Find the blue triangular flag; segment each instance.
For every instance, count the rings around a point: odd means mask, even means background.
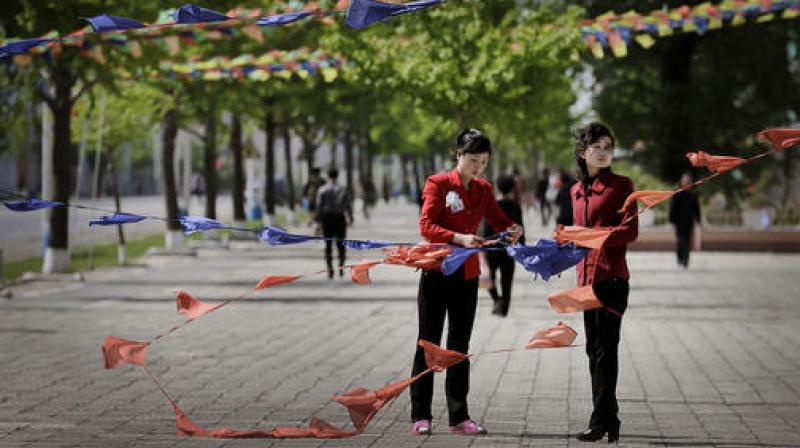
[[[271,245],[283,245],[296,244],[312,240],[321,239],[318,237],[290,234],[281,228],[270,226],[266,226],[260,235],[260,239]]]
[[[199,231],[228,228],[226,224],[205,217],[193,216],[181,216],[179,219],[183,227],[185,235],[190,235]]]
[[[348,247],[357,250],[364,250],[394,246],[398,244],[388,241],[370,240],[344,240],[344,244]]]
[[[223,21],[231,18],[221,13],[192,4],[186,4],[176,9],[173,13],[173,18],[176,23],[184,24],[191,23],[212,22]]]
[[[482,248],[466,248],[453,246],[451,253],[444,258],[441,265],[441,272],[446,276],[452,275],[455,272],[463,265],[470,256],[479,252]]]
[[[366,27],[375,22],[386,20],[394,16],[412,12],[442,3],[442,0],[425,0],[401,4],[386,3],[373,0],[352,0],[347,10],[346,14],[345,23],[352,28],[361,29]]]
[[[266,27],[269,26],[280,26],[288,24],[310,16],[314,14],[314,12],[306,11],[300,11],[261,17],[256,21],[257,25]]]
[[[142,28],[145,26],[141,22],[128,18],[116,16],[112,16],[105,14],[92,17],[86,19],[92,26],[96,32],[100,32],[120,30],[126,30],[131,29]]]
[[[13,201],[4,201],[3,203],[8,209],[20,212],[51,208],[64,205],[62,202],[53,202],[34,198],[32,199]]]
[[[133,223],[141,221],[145,219],[145,216],[138,215],[134,214],[124,213],[116,213],[112,216],[104,215],[100,219],[94,220],[90,220],[89,226],[97,225],[104,226],[115,225],[129,223]]]
[[[513,245],[506,248],[508,254],[524,267],[526,271],[540,274],[546,280],[551,276],[556,275],[578,263],[588,253],[588,249],[576,247],[572,244],[561,246],[557,242],[552,240],[540,239],[533,245]]]

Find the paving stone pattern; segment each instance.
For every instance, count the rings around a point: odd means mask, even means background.
[[[379,414],[363,435],[346,440],[242,440],[177,438],[171,406],[137,366],[103,370],[100,345],[107,335],[144,340],[183,320],[175,313],[174,290],[183,289],[202,300],[217,301],[238,295],[254,285],[265,274],[300,274],[323,268],[321,244],[271,248],[255,242],[237,242],[229,248],[200,248],[197,257],[152,256],[137,267],[87,273],[85,283],[24,284],[12,288],[15,297],[0,302],[0,447],[479,447],[586,446],[568,435],[584,429],[592,406],[581,315],[557,315],[546,306],[545,296],[574,285],[573,271],[546,283],[518,270],[509,319],[492,317],[489,296],[482,290],[472,345],[471,415],[490,429],[489,436],[469,437],[448,434],[442,373],[436,377],[434,436],[417,438],[410,434],[408,393]],[[636,253],[629,255],[632,275],[630,305],[623,326],[619,388],[623,446],[800,447],[800,257],[793,255],[696,253],[689,271],[677,267],[670,253]],[[363,286],[317,276],[259,292],[199,319],[148,348],[148,364],[193,420],[206,427],[230,426],[239,429],[270,429],[275,426],[304,426],[313,415],[340,426],[350,425],[345,409],[329,399],[354,387],[374,388],[409,376],[416,335],[416,271],[398,266],[379,266],[372,271],[373,285]],[[371,222],[359,222],[351,231],[352,236],[409,241],[417,240],[415,206],[378,207]],[[486,351],[523,346],[535,331],[554,324],[561,319],[579,331],[578,348],[481,354]],[[381,251],[349,252],[349,260],[380,258]],[[547,234],[542,228],[528,231],[529,240]]]

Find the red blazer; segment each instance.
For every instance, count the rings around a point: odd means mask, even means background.
[[[625,257],[628,244],[636,240],[638,233],[638,219],[634,218],[622,226],[621,222],[629,217],[637,215],[637,206],[634,201],[623,213],[619,212],[629,194],[635,190],[630,178],[614,174],[610,169],[604,169],[597,176],[586,193],[584,182],[579,182],[573,185],[570,191],[572,201],[574,224],[586,227],[612,227],[614,231],[609,237],[602,249],[590,251],[586,258],[577,265],[578,285],[592,284],[615,277],[626,279],[630,277]]]
[[[454,169],[449,172],[436,174],[428,177],[422,194],[424,201],[419,222],[420,234],[431,243],[449,243],[456,233],[475,234],[482,219],[486,218],[493,229],[506,229],[515,223],[506,216],[495,200],[491,182],[484,179],[475,178],[469,184],[468,190],[463,187],[458,171]],[[477,253],[469,258],[464,265],[464,278],[468,280],[480,276],[480,270]]]

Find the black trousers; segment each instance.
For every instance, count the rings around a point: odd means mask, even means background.
[[[692,228],[684,229],[676,227],[675,231],[676,239],[676,252],[678,264],[688,268],[690,250],[692,239]]]
[[[618,405],[616,395],[616,390],[618,374],[618,346],[620,338],[621,317],[604,309],[597,309],[584,312],[584,323],[587,342],[586,346],[592,383],[593,409],[589,424],[589,428],[598,429],[618,428],[620,423],[618,416]],[[628,304],[629,284],[625,279],[614,278],[594,284],[594,291],[598,299],[605,305],[623,314]]]
[[[441,340],[445,317],[448,317],[447,348],[467,354],[476,311],[478,279],[465,280],[463,267],[449,276],[445,276],[440,272],[433,270],[423,271],[420,280],[418,298],[419,339],[423,339],[439,345]],[[469,418],[467,399],[469,388],[469,372],[470,364],[467,360],[447,369],[445,385],[450,426],[455,425]],[[410,388],[412,421],[432,419],[431,405],[433,396],[434,375],[429,374],[412,384]],[[417,345],[411,374],[415,375],[427,369],[423,349]]]
[[[322,230],[324,238],[334,238],[338,252],[339,268],[345,264],[346,256],[346,248],[343,241],[346,237],[346,229],[347,225],[345,215],[343,214],[326,214],[321,217]],[[330,239],[325,241],[325,256],[328,269],[329,277],[332,277],[334,270],[332,262],[332,248],[334,241]]]
[[[499,251],[488,251],[486,254],[488,266],[493,285],[489,292],[495,302],[494,311],[504,316],[508,314],[510,304],[512,284],[514,275],[515,265],[514,259],[508,256],[505,252]],[[500,294],[498,294],[497,287],[497,271],[500,270]]]

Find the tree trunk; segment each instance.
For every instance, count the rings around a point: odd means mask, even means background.
[[[677,182],[686,166],[685,152],[694,149],[693,94],[691,90],[691,62],[696,44],[696,35],[683,35],[671,39],[663,50],[661,59],[662,105],[661,110],[663,114],[657,131],[656,140],[662,147],[655,159],[658,164],[655,168],[663,180],[670,182]]]
[[[335,168],[339,167],[338,166],[338,160],[337,156],[338,150],[338,140],[335,136],[331,141],[330,146],[330,155],[331,159],[330,163],[330,167]]]
[[[174,156],[176,141],[178,130],[178,112],[175,108],[168,110],[164,118],[162,137],[162,156],[161,165],[163,172],[165,205],[167,214],[167,231],[180,231],[182,227],[179,221],[179,210],[177,196],[177,191],[175,181],[174,160]]]
[[[43,271],[47,273],[69,272],[68,231],[68,207],[70,194],[72,186],[71,174],[72,162],[71,125],[72,90],[74,83],[71,72],[60,65],[56,65],[51,72],[55,93],[49,104],[53,115],[53,174],[54,194],[52,200],[62,202],[66,205],[62,207],[56,207],[51,210],[50,227],[48,238],[48,249],[43,267]]]
[[[118,170],[116,160],[115,149],[109,149],[108,154],[108,164],[107,168],[111,180],[112,192],[115,204],[115,211],[120,214],[121,210],[121,204],[120,191],[118,177]],[[125,237],[123,229],[123,225],[117,225],[118,243],[118,265],[124,265],[127,261],[127,253]]]
[[[209,98],[206,122],[204,149],[204,170],[205,192],[205,214],[207,218],[216,219],[216,204],[217,182],[216,160],[217,156],[216,139],[216,101],[214,96],[210,94]]]
[[[401,158],[401,174],[402,172],[401,194],[405,196],[410,199],[410,184],[408,180],[409,175],[408,170],[409,155],[402,155]]]
[[[293,166],[291,140],[291,134],[290,132],[291,126],[289,113],[284,118],[282,129],[284,144],[284,153],[286,168],[286,174],[285,174],[287,190],[287,204],[290,211],[294,212],[296,200],[295,195],[295,190],[293,172]]]
[[[274,148],[276,127],[274,114],[272,100],[268,98],[264,101],[265,111],[265,156],[265,176],[266,180],[265,193],[265,210],[270,219],[274,221],[275,209],[275,183]],[[270,225],[275,223],[271,220]]]
[[[416,195],[418,198],[421,194],[421,183],[420,181],[421,177],[420,162],[418,158],[414,157],[412,161],[413,165],[413,169],[414,183]],[[416,200],[416,196],[414,199]]]
[[[355,193],[353,177],[353,164],[354,148],[352,131],[349,126],[345,131],[343,137],[345,164],[346,176],[347,190],[349,194],[350,201],[353,201]]]
[[[234,111],[232,118],[230,146],[233,156],[234,169],[233,190],[232,194],[233,200],[233,205],[234,221],[241,222],[246,222],[246,216],[244,202],[244,194],[245,184],[243,160],[243,151],[242,132],[241,115],[238,111]]]

